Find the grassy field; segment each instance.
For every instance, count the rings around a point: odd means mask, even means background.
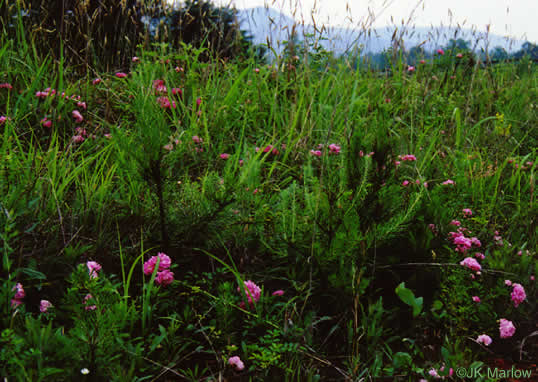
[[[140,51],[125,72],[88,70],[86,76],[62,61],[39,56],[30,41],[3,38],[0,56],[0,246],[2,252],[0,375],[10,381],[227,381],[435,380],[457,380],[472,368],[482,368],[485,382],[487,367],[537,372],[538,345],[536,180],[538,136],[538,77],[535,63],[525,60],[480,68],[468,52],[447,51],[411,68],[396,55],[390,74],[354,69],[356,63],[317,54],[285,55],[269,65],[253,59],[200,61],[201,50],[186,46],[171,51],[163,45]]]

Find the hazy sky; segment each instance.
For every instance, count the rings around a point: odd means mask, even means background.
[[[411,14],[415,26],[446,25],[469,27],[475,26],[478,31],[486,31],[486,25],[490,24],[490,32],[504,36],[508,35],[513,37],[526,39],[536,43],[538,39],[538,0],[532,0],[416,0],[215,0],[217,4],[226,5],[233,4],[238,9],[267,5],[289,15],[296,9],[303,10],[295,13],[295,18],[299,20],[304,19],[305,23],[311,23],[312,9],[315,9],[314,16],[317,23],[344,26],[356,25],[367,20],[369,14],[375,15],[374,27],[392,25],[391,16],[396,24],[401,24],[402,20],[407,21]]]

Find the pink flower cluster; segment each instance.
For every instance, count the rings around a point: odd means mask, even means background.
[[[228,364],[232,366],[235,366],[236,370],[240,371],[244,369],[244,364],[240,358],[241,357],[235,356],[231,357],[230,357],[228,361]]]
[[[40,312],[43,313],[47,313],[48,309],[52,307],[53,306],[51,302],[47,300],[41,300],[40,303]]]
[[[91,311],[96,310],[97,306],[95,305],[88,305],[88,301],[94,298],[93,297],[91,294],[87,294],[84,299],[83,302],[84,306],[85,304],[85,309],[86,311],[93,310]]]
[[[162,96],[157,98],[157,102],[162,108],[167,109],[174,109],[176,108],[176,104],[174,100],[170,101],[169,97]]]
[[[515,333],[516,329],[512,322],[503,318],[500,319],[500,324],[499,328],[500,332],[500,337],[503,338],[508,338],[512,337]]]
[[[470,269],[474,271],[479,271],[481,270],[481,266],[474,258],[468,257],[466,258],[460,262],[460,266],[461,265]]]
[[[269,151],[272,155],[276,155],[280,154],[279,150],[275,147],[272,145],[268,145],[261,151],[264,153],[269,153]],[[258,153],[260,150],[259,146],[255,148],[256,153]]]
[[[171,261],[170,257],[163,253],[158,253],[157,256],[153,256],[145,262],[143,267],[145,275],[151,275],[154,271],[158,260],[159,262],[158,271],[155,280],[157,284],[165,286],[171,284],[174,279],[174,273],[169,270],[169,268],[171,265]]]
[[[462,210],[462,211],[464,215],[464,217],[469,217],[473,215],[473,213],[471,209],[466,208]]]
[[[510,286],[512,286],[511,299],[514,304],[516,308],[526,299],[526,294],[524,288],[521,284],[515,283]]]
[[[475,247],[481,247],[481,243],[479,239],[475,237],[469,238],[465,237],[463,232],[467,230],[462,227],[455,232],[450,232],[449,235],[452,241],[452,243],[456,245],[456,251],[458,252],[465,253],[474,246]],[[455,225],[462,224],[458,221],[453,221],[449,224]]]
[[[12,289],[12,291],[15,291],[15,295],[11,301],[11,305],[14,309],[15,308],[22,304],[22,300],[23,300],[25,296],[25,292],[23,287],[21,283],[17,283]]]
[[[13,88],[11,84],[7,83],[1,83],[0,86],[0,88],[5,88],[9,90],[11,90]]]
[[[250,280],[246,280],[248,281],[244,281],[245,293],[247,295],[248,303],[251,305],[259,301],[259,300],[261,296],[261,288],[255,284],[255,283]],[[240,291],[240,287],[238,287],[237,290]]]
[[[90,278],[98,278],[98,270],[99,272],[102,268],[102,266],[98,263],[94,261],[88,261],[86,264],[86,265],[88,269]]]
[[[483,334],[481,336],[480,334],[476,340],[476,342],[484,344],[485,346],[489,346],[492,342],[492,338],[487,335]]]
[[[402,161],[417,161],[417,158],[412,154],[407,154],[405,155],[399,155],[398,158]]]
[[[447,180],[443,182],[442,181],[442,185],[455,185],[455,182],[453,180],[449,179]]]
[[[333,143],[327,146],[329,149],[329,154],[332,155],[339,155],[341,151],[341,146]],[[321,157],[322,155],[322,151],[320,151],[324,148],[324,144],[318,144],[318,146],[316,150],[312,149],[309,154],[317,157]]]

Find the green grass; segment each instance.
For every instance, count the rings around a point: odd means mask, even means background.
[[[510,63],[464,71],[452,62],[439,60],[408,73],[404,61],[395,64],[391,77],[357,69],[343,59],[307,60],[286,57],[263,67],[251,60],[199,62],[200,51],[186,46],[175,52],[159,47],[141,52],[125,80],[112,73],[98,73],[103,82],[93,86],[94,75],[81,77],[63,63],[37,57],[30,44],[5,40],[0,51],[0,82],[11,82],[13,89],[0,89],[0,114],[9,118],[0,126],[0,215],[2,262],[0,375],[15,380],[217,380],[219,376],[239,380],[358,380],[384,376],[398,380],[418,380],[432,369],[466,367],[497,358],[524,367],[537,356],[533,320],[537,313],[536,258],[536,165],[538,77],[535,66]],[[169,286],[156,286],[153,275],[143,275],[142,262],[162,251],[171,257],[175,281]],[[457,252],[448,237],[456,218],[482,242],[466,255]],[[484,253],[482,274],[473,278],[458,262],[478,251]],[[403,282],[424,304],[416,313],[394,291]],[[516,309],[504,279],[524,285],[527,299]],[[237,288],[247,279],[262,287],[261,299],[251,306],[247,302],[252,293]],[[513,320],[517,333],[509,339],[499,338],[498,319]],[[11,308],[15,283],[22,283],[26,295],[18,309]],[[89,278],[85,263],[91,259],[103,265],[98,278]],[[227,362],[235,354],[246,364],[243,371],[234,370]],[[156,101],[159,96],[169,97],[177,107],[164,110]],[[153,80],[164,79],[167,93],[156,95]],[[34,94],[50,86],[57,94],[40,100]],[[487,349],[474,340],[487,333],[494,341]],[[47,314],[38,312],[41,298],[55,305]],[[86,311],[83,299],[90,293],[98,309]],[[71,113],[79,109],[85,120],[77,125]],[[88,106],[86,111],[70,95],[79,95]],[[400,155],[415,154],[417,161],[403,161]],[[45,116],[53,121],[49,129],[39,123]],[[464,207],[473,210],[472,217],[462,217]],[[82,143],[72,141],[77,134],[86,137]],[[172,88],[181,88],[182,96],[172,94]],[[471,300],[476,294],[482,301],[479,305]],[[320,146],[321,156],[310,154]],[[271,296],[281,288],[284,296]],[[441,184],[451,178],[456,185]]]

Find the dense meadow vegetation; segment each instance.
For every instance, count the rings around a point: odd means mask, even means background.
[[[69,63],[69,50],[44,56],[20,21],[18,33],[3,33],[0,54],[0,246],[2,258],[0,289],[0,376],[8,381],[278,381],[459,380],[465,367],[527,370],[538,378],[537,227],[536,179],[538,136],[538,77],[535,64],[527,59],[482,67],[469,51],[440,50],[412,66],[393,51],[390,73],[356,68],[358,63],[317,52],[286,52],[273,62],[262,63],[257,53],[223,60],[204,47],[185,44],[149,44],[107,70],[84,59],[85,67]],[[498,380],[485,374],[469,380]]]

